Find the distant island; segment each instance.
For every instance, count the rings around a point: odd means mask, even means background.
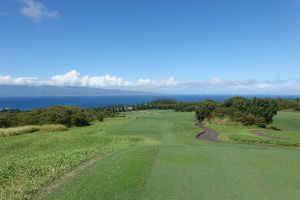
[[[138,95],[153,95],[154,93],[143,92],[123,90],[110,89],[96,88],[81,87],[65,86],[37,86],[17,85],[0,85],[0,96],[3,97],[20,97],[43,96],[115,96]]]

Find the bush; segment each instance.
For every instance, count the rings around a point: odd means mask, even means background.
[[[242,124],[247,126],[252,125],[256,122],[256,120],[255,116],[251,115],[253,114],[250,114],[246,115],[242,115],[242,116],[238,118],[238,122],[239,120]]]
[[[76,113],[72,115],[71,118],[71,124],[75,126],[86,126],[90,125],[88,121],[83,113]]]
[[[228,115],[228,109],[229,111],[228,107],[217,107],[212,113],[212,117],[221,118],[221,119]]]
[[[268,125],[267,128],[273,130],[277,131],[281,131],[282,130],[278,128],[274,125]]]
[[[97,120],[101,122],[105,119],[104,118],[102,114],[100,114],[97,116]]]
[[[214,102],[210,101],[204,101],[202,104],[201,103],[195,113],[196,117],[199,122],[201,122],[206,118],[210,116],[210,115],[217,106],[218,105]]]
[[[257,127],[265,128],[266,126],[266,121],[264,117],[256,117],[255,121],[255,125],[259,126]]]

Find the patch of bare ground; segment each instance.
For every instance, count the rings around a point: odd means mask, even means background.
[[[197,139],[210,141],[214,142],[218,142],[221,140],[217,137],[220,135],[216,131],[205,126],[201,123],[197,122],[196,124],[199,128],[203,129],[203,131],[199,133],[196,137],[197,137]]]

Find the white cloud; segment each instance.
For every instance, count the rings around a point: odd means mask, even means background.
[[[60,16],[58,11],[48,9],[46,6],[38,1],[34,0],[19,0],[22,4],[23,2],[23,7],[20,9],[20,13],[24,16],[29,18],[33,20],[34,22],[38,23],[44,19],[56,19]]]
[[[102,76],[90,76],[86,75],[82,76],[80,73],[75,70],[71,70],[71,71],[65,74],[61,75],[56,75],[47,79],[41,79],[33,77],[18,77],[4,76],[0,76],[0,84],[23,85],[41,85],[64,86],[71,86],[90,87],[94,87],[117,88],[136,88],[157,87],[165,87],[176,86],[178,81],[173,77],[164,80],[160,80],[140,79],[137,81],[128,81],[121,77],[108,75]]]
[[[300,94],[300,80],[268,80],[264,81],[248,80],[239,80],[233,81],[223,80],[219,78],[214,78],[207,80],[188,82],[179,81],[174,77],[161,80],[153,80],[148,78],[144,79],[139,79],[136,81],[130,81],[121,77],[108,75],[100,76],[94,76],[82,75],[75,70],[73,70],[65,74],[53,76],[47,79],[42,79],[35,77],[24,77],[0,76],[0,84],[13,85],[31,85],[35,86],[40,85],[63,86],[76,86],[85,87],[102,88],[125,89],[143,91],[165,92],[182,93],[221,93],[240,94],[279,93]]]
[[[167,86],[168,87],[176,86],[180,83],[173,77],[171,77],[165,80],[152,80],[148,78],[149,79],[139,79],[135,85],[138,86],[155,87],[163,87]]]
[[[128,81],[127,81],[120,77],[107,75],[103,76],[99,76],[89,77],[88,75],[82,76],[75,70],[73,70],[63,75],[58,75],[51,77],[49,81],[51,85],[70,86],[94,87],[119,87],[132,85],[132,83]]]
[[[273,81],[267,80],[262,81],[252,80],[244,80],[228,81],[217,78],[214,78],[206,81],[192,82],[186,82],[181,84],[181,88],[182,87],[188,90],[190,89],[192,90],[196,88],[200,91],[205,91],[203,92],[210,91],[216,92],[229,93],[233,94],[236,93],[245,93],[243,94],[252,93],[295,93],[300,94],[300,80],[271,80]]]

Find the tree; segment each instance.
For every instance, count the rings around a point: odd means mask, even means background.
[[[199,105],[199,106],[195,113],[196,117],[199,122],[202,122],[205,118],[209,117],[212,112],[217,106],[217,104],[215,102],[211,101],[206,101]]]
[[[270,99],[266,99],[254,98],[251,102],[250,110],[251,114],[252,114],[257,117],[262,117],[265,119],[266,123],[270,123],[271,122],[273,117],[277,114],[278,108],[277,104],[274,100]]]
[[[249,108],[250,100],[247,99],[243,97],[235,97],[231,98],[225,101],[224,104],[225,107],[229,107],[237,109],[240,111],[244,112],[248,112]]]
[[[76,113],[72,114],[71,119],[71,124],[74,126],[86,126],[90,125],[84,114],[81,112]]]

